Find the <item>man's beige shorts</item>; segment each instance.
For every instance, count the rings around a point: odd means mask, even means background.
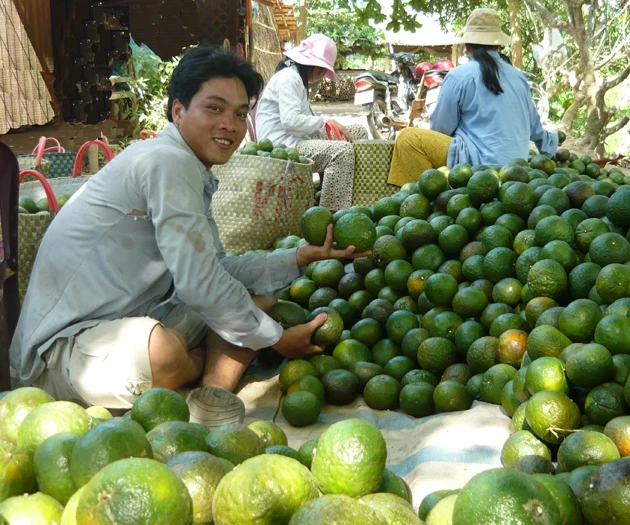
[[[33,385],[46,390],[57,399],[74,401],[85,406],[94,405],[118,409],[129,409],[137,397],[152,387],[152,376],[149,358],[149,338],[154,326],[159,325],[179,331],[186,339],[189,350],[199,345],[207,330],[207,326],[197,312],[181,303],[174,306],[164,318],[159,320],[148,317],[126,318],[102,322],[96,326],[82,331],[70,338],[59,339],[44,356],[48,367]]]

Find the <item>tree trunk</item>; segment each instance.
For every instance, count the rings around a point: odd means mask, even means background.
[[[300,41],[306,38],[306,33],[308,18],[309,0],[300,0],[300,7],[298,21],[298,36]],[[297,41],[296,45],[299,43]]]
[[[522,69],[523,67],[523,56],[521,32],[521,25],[518,17],[519,5],[519,0],[508,0],[509,21],[510,31],[512,43],[511,42],[512,62],[515,68]]]
[[[562,129],[569,129],[577,112],[581,107],[586,106],[586,121],[585,134],[582,141],[586,149],[601,156],[605,153],[604,141],[608,136],[626,125],[626,117],[619,118],[619,108],[610,109],[606,106],[604,98],[607,91],[618,85],[630,76],[630,67],[626,68],[612,80],[601,79],[599,86],[596,71],[603,63],[595,64],[597,43],[593,34],[597,12],[604,3],[587,0],[562,0],[568,17],[557,18],[543,4],[541,0],[526,0],[535,10],[547,27],[560,29],[572,38],[577,49],[578,64],[564,64],[577,74],[577,84],[567,77],[568,82],[573,86],[575,101],[566,111],[560,125]],[[624,22],[610,20],[609,24]],[[613,57],[608,57],[607,62]],[[613,125],[608,124],[613,120]]]
[[[589,151],[595,151],[600,141],[599,135],[602,130],[603,126],[602,116],[597,102],[598,94],[598,90],[594,65],[592,55],[592,45],[591,36],[588,34],[582,10],[584,2],[581,0],[566,0],[567,5],[570,15],[573,19],[575,32],[574,39],[579,51],[581,68],[583,73],[583,81],[587,110],[587,117],[585,129],[584,144]]]

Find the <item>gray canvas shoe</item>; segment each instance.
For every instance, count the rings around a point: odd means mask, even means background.
[[[186,399],[190,412],[190,422],[198,423],[210,428],[215,428],[222,425],[235,423],[239,424],[243,423],[245,414],[245,409],[243,401],[236,395],[224,389],[215,387],[199,387],[190,391],[186,397]]]

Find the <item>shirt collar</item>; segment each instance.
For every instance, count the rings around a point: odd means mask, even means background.
[[[198,164],[200,169],[203,173],[205,183],[218,183],[218,180],[211,169],[206,169],[205,165],[203,164],[183,138],[177,127],[174,123],[170,122],[159,135],[161,137],[166,137],[175,142],[193,156]]]

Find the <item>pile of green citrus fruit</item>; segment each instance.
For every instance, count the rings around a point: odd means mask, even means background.
[[[250,155],[277,159],[286,161],[289,160],[303,164],[309,164],[312,162],[307,158],[300,155],[299,151],[295,148],[288,147],[283,144],[274,145],[270,139],[265,138],[260,140],[257,142],[249,142],[237,150],[236,154],[245,155]]]
[[[283,431],[270,421],[220,427],[212,431],[190,422],[187,407],[179,395],[161,388],[146,392],[123,418],[109,418],[107,411],[56,401],[38,388],[19,389],[0,398],[0,516],[10,524],[38,512],[42,523],[239,523],[315,523],[426,524],[485,525],[508,523],[574,524],[630,523],[630,178],[615,168],[603,170],[589,159],[560,148],[553,159],[538,154],[500,166],[458,166],[422,172],[417,181],[369,206],[356,206],[333,213],[317,205],[302,216],[302,235],[277,240],[275,250],[293,249],[307,243],[322,245],[332,223],[336,246],[372,252],[351,261],[326,260],[313,263],[281,295],[268,314],[285,328],[305,323],[324,311],[328,318],[311,336],[324,353],[284,363],[279,376],[282,415],[293,427],[315,424],[324,405],[347,405],[361,396],[373,410],[398,410],[413,417],[468,409],[475,400],[499,405],[512,419],[513,432],[502,447],[502,467],[475,475],[461,490],[429,493],[414,514],[405,482],[386,468],[386,448],[380,432],[364,420],[349,419],[329,427],[318,441],[290,449]],[[258,361],[279,364],[283,358],[270,349],[261,350]]]
[[[315,263],[280,296],[283,310],[295,312],[295,325],[323,311],[330,316],[312,339],[324,348],[324,354],[285,363],[280,374],[285,419],[298,427],[316,421],[324,404],[349,404],[362,394],[367,405],[378,410],[398,410],[416,417],[469,408],[474,400],[498,404],[512,417],[515,432],[507,442],[502,458],[505,465],[536,475],[551,474],[568,482],[573,472],[594,471],[604,465],[627,472],[623,457],[630,456],[630,179],[619,169],[603,170],[590,160],[560,149],[553,160],[540,154],[502,166],[458,165],[451,169],[427,170],[412,184],[370,206],[355,206],[328,216],[317,206],[306,212],[302,225],[303,240],[293,240],[292,247],[306,241],[317,244],[330,221],[335,225],[335,240],[365,231],[354,227],[343,228],[342,221],[362,215],[371,220],[377,232],[371,255],[350,261],[327,260]],[[630,488],[626,480],[619,489],[627,495]],[[600,523],[588,517],[589,511],[583,509],[587,523]],[[580,502],[584,495],[572,483]],[[280,241],[276,249],[289,249]]]
[[[630,371],[630,249],[627,237],[630,224],[630,180],[615,168],[608,173],[586,158],[578,159],[560,148],[555,160],[539,155],[502,166],[470,166],[462,163],[449,170],[427,170],[417,180],[371,206],[355,206],[332,214],[320,205],[309,209],[302,218],[302,240],[295,236],[278,241],[275,249],[290,249],[305,242],[323,245],[328,225],[334,224],[334,241],[341,249],[353,244],[358,251],[372,250],[372,255],[351,261],[327,260],[310,264],[305,273],[281,293],[278,309],[284,311],[284,327],[299,324],[324,311],[329,317],[313,335],[313,341],[324,348],[325,354],[286,363],[279,378],[290,407],[297,391],[308,391],[324,403],[350,404],[360,393],[374,409],[399,409],[415,417],[469,408],[474,399],[502,405],[510,415],[531,396],[543,391],[557,391],[575,404],[579,418],[568,431],[589,423],[603,425],[616,416],[628,415],[629,390],[623,395]],[[604,398],[615,405],[615,411],[603,411],[600,401]],[[314,415],[319,405],[311,403]]]
[[[181,395],[165,388],[154,388],[139,397],[131,410],[121,417],[114,417],[103,407],[84,408],[74,403],[56,400],[39,388],[27,387],[4,393],[0,401],[0,523],[148,525],[199,524],[233,525],[312,524],[313,516],[326,515],[335,523],[367,523],[385,525],[392,523],[421,524],[413,509],[411,491],[401,478],[386,468],[387,450],[384,438],[376,426],[361,419],[347,419],[330,427],[316,440],[306,441],[297,449],[288,446],[287,434],[271,421],[255,421],[248,426],[235,424],[209,429],[189,421],[188,406]]]

